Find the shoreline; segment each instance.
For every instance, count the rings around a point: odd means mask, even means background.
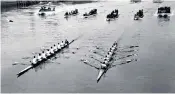
[[[3,12],[8,11],[14,8],[18,8],[16,9],[21,8],[25,8],[29,6],[39,4],[41,2],[46,3],[51,2],[55,4],[61,3],[70,4],[82,4],[86,3],[99,2],[97,1],[74,1],[68,0],[70,1],[61,0],[59,1],[1,1],[1,12]]]

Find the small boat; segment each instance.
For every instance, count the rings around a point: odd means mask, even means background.
[[[97,14],[97,9],[93,9],[88,13],[83,14],[84,18],[87,18],[91,16],[96,16]]]
[[[97,83],[98,83],[103,75],[107,72],[109,68],[111,68],[110,64],[111,66],[110,62],[110,61],[105,64],[107,66],[104,70],[104,68],[100,68],[99,71],[97,78]],[[117,44],[114,51],[113,49],[112,55],[108,58],[111,58],[108,60],[112,59],[112,57],[117,47]]]
[[[171,13],[171,8],[169,7],[165,7],[167,6],[163,7],[158,8],[158,9],[157,13],[159,18],[163,18],[162,17],[166,18],[170,16],[171,16],[172,12]]]
[[[51,55],[46,58],[48,59],[42,59],[42,60],[37,62],[36,64],[32,64],[18,73],[17,76],[19,77],[20,76],[29,70],[33,68],[46,61],[54,56],[59,52],[65,48],[67,48],[70,44],[74,42],[76,40],[72,40],[71,42],[66,45],[65,44],[63,48],[62,46],[62,49],[55,52],[53,53],[55,54],[51,54]]]
[[[144,9],[140,10],[134,15],[134,20],[139,20],[139,19],[144,17],[143,10]]]
[[[74,9],[76,10],[72,10],[71,12],[66,12],[64,16],[66,17],[64,18],[68,18],[70,16],[74,16],[78,15],[79,11],[78,13],[78,9]]]
[[[48,5],[50,6],[45,5],[41,7],[38,13],[38,15],[45,16],[43,15],[50,14],[55,14],[55,6]]]
[[[109,21],[114,20],[119,17],[118,11],[118,9],[116,13],[115,11],[110,13],[110,14],[107,15],[106,20]]]

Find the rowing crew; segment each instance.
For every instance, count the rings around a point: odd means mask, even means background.
[[[109,63],[112,58],[112,54],[113,56],[114,52],[117,48],[117,45],[119,45],[115,42],[110,49],[104,59],[104,61],[102,65],[101,63],[101,68],[104,69],[106,69],[109,65],[108,61]]]
[[[69,43],[66,39],[64,43],[63,41],[60,43],[58,43],[57,47],[54,43],[54,46],[49,49],[47,49],[47,50],[42,52],[42,55],[40,52],[37,58],[35,55],[32,61],[32,65],[38,64],[36,63],[39,62],[43,60],[43,59],[47,59],[48,57],[52,55],[56,52],[60,50],[69,44]]]

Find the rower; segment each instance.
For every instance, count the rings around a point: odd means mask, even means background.
[[[55,44],[54,45],[54,49],[53,47],[54,51],[54,52],[58,51],[58,50]]]
[[[45,59],[46,59],[46,54],[43,50],[42,54],[42,58]]]
[[[113,53],[111,49],[108,53],[109,56],[112,56]]]
[[[39,52],[38,61],[41,61],[43,59],[40,53]]]
[[[57,49],[60,50],[61,50],[61,47],[59,43],[58,44]]]
[[[112,53],[115,49],[115,46],[114,45],[111,49]]]
[[[33,61],[32,59],[32,64],[36,64],[38,61],[38,60],[34,55]]]
[[[52,54],[54,54],[54,51],[53,47],[51,47],[50,52]]]
[[[112,50],[112,48],[110,48],[109,51],[110,53]]]
[[[47,57],[51,55],[49,49],[47,49],[46,54]]]
[[[107,62],[110,61],[110,55],[107,55],[106,60]]]
[[[61,48],[65,47],[64,46],[63,40],[60,44]]]
[[[105,62],[107,59],[107,54],[104,59]]]

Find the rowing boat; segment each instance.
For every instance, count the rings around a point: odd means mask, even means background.
[[[93,14],[89,15],[90,14],[87,15],[83,15],[85,19],[86,18],[96,16],[98,14]]]
[[[110,61],[109,61],[106,63],[107,68],[103,69],[104,68],[99,69],[99,72],[97,78],[97,84],[101,78],[108,70],[111,66],[110,65]],[[114,49],[112,53],[113,54],[109,57],[110,59],[109,60],[112,58],[113,55],[115,51]],[[118,47],[116,45],[115,49]]]
[[[64,18],[67,18],[71,16],[75,16],[79,14],[77,13],[75,14],[64,15]]]
[[[119,13],[116,17],[110,18],[106,18],[106,21],[110,21],[114,20],[119,17]]]
[[[53,57],[59,52],[65,48],[70,47],[68,46],[76,40],[72,40],[71,42],[66,45],[60,50],[56,51],[55,53],[50,55],[50,56],[47,57],[47,59],[42,59],[42,60],[37,62],[36,64],[32,64],[18,73],[17,75],[18,77],[25,73],[29,70],[36,67],[37,66],[42,63]]]

